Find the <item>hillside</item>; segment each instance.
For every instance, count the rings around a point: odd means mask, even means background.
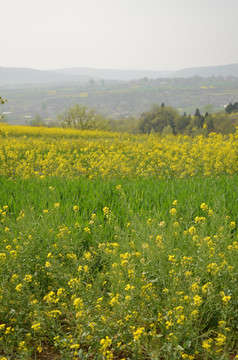
[[[208,77],[214,76],[219,77],[217,76],[227,77],[231,76],[236,77],[238,77],[238,64],[229,64],[231,65],[215,66],[202,67],[192,68],[186,68],[175,73],[174,76],[179,77],[183,77],[185,78],[193,76]]]
[[[76,81],[85,82],[89,80],[89,77],[85,75],[81,75],[75,76],[73,73],[72,75],[68,74],[59,73],[52,71],[45,71],[27,68],[12,68],[0,67],[0,85],[18,85],[35,84],[33,85],[40,84],[62,83]]]
[[[146,78],[150,79],[167,78],[186,78],[195,76],[206,77],[219,76],[226,77],[230,76],[234,77],[238,77],[238,64],[232,64],[230,65],[215,66],[191,68],[187,68],[177,71],[159,71],[137,70],[98,69],[94,68],[69,68],[45,71],[27,68],[16,68],[0,67],[0,85],[12,85],[35,84],[45,84],[58,83],[77,82],[84,83],[92,79],[96,81],[105,80],[130,81]]]
[[[89,77],[93,77],[106,80],[115,80],[128,81],[137,79],[141,79],[147,77],[148,79],[167,78],[184,78],[196,76],[205,77],[220,76],[227,77],[229,76],[238,77],[238,64],[232,64],[230,65],[214,66],[204,67],[188,68],[182,69],[178,71],[159,71],[137,70],[123,70],[84,68],[70,68],[54,70],[55,72],[66,75],[73,75],[80,76],[85,75]]]
[[[181,78],[150,80],[146,79],[136,80],[128,82],[114,82],[106,80],[103,82],[98,81],[94,83],[87,82],[82,84],[74,82],[65,83],[43,84],[28,84],[20,86],[0,86],[0,96],[8,100],[1,108],[1,112],[7,113],[7,119],[10,124],[24,124],[27,118],[34,117],[38,114],[42,119],[55,119],[58,114],[77,103],[95,108],[101,115],[111,118],[126,118],[130,116],[137,116],[150,109],[151,105],[155,103],[160,104],[163,102],[178,109],[180,113],[186,112],[193,115],[197,107],[203,112],[211,112],[223,110],[228,103],[235,103],[238,99],[238,83],[237,78],[223,78],[217,77],[207,78],[195,77],[188,78]]]

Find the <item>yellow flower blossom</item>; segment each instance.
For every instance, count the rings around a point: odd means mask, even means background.
[[[193,226],[189,228],[188,231],[191,235],[195,234],[196,232],[196,228]]]
[[[202,347],[207,350],[210,350],[211,349],[211,345],[213,341],[210,337],[209,339],[203,341],[202,343]]]
[[[23,280],[27,282],[31,282],[32,280],[32,275],[28,274],[27,276],[26,274]]]
[[[231,296],[229,295],[224,295],[226,294],[222,291],[221,293],[220,291],[220,296],[221,294],[222,298],[224,305],[227,305],[231,298]]]
[[[226,340],[226,336],[223,334],[218,334],[218,336],[214,339],[215,341],[215,345],[220,347],[223,346]]]
[[[202,203],[200,207],[203,211],[207,211],[208,209],[208,205],[204,203]]]
[[[16,291],[21,292],[22,290],[23,285],[21,283],[19,284],[15,287]]]
[[[101,350],[102,351],[108,348],[112,343],[112,339],[110,339],[107,335],[106,337],[100,340]]]
[[[26,342],[24,341],[22,341],[20,342],[18,347],[19,351],[27,351],[28,350],[26,346]]]
[[[35,331],[36,331],[40,329],[41,327],[40,323],[35,323],[30,327]]]
[[[176,208],[171,208],[171,210],[169,211],[171,215],[176,215],[177,213],[177,212]]]
[[[140,338],[143,334],[145,330],[145,328],[143,327],[138,327],[136,331],[133,332],[133,336],[135,341],[139,341]]]
[[[135,289],[135,287],[129,284],[127,284],[125,288],[126,291]]]
[[[5,261],[7,257],[5,253],[0,253],[0,261],[4,262]]]
[[[193,305],[198,306],[200,306],[202,303],[202,299],[199,295],[195,295],[193,298]]]

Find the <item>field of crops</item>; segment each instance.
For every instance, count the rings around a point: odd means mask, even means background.
[[[213,174],[236,174],[238,170],[237,156],[238,152],[238,132],[232,135],[211,134],[207,137],[199,136],[193,138],[185,135],[159,137],[155,135],[133,135],[95,131],[83,131],[68,129],[59,129],[35,128],[19,126],[0,126],[0,137],[1,141],[0,156],[1,165],[0,170],[0,176],[14,177],[19,176],[26,178],[33,176],[55,176],[78,177],[84,176],[91,178],[136,177],[154,177],[160,178],[193,176],[199,174],[207,176]]]
[[[210,137],[166,136],[136,136],[104,132],[20,127],[0,125],[0,326],[0,359],[44,359],[48,360],[69,359],[138,359],[171,360],[183,359],[198,360],[228,360],[238,358],[238,285],[237,281],[238,253],[237,221],[238,217],[237,134],[224,137],[213,133]]]

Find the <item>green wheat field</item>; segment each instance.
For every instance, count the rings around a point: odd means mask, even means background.
[[[214,359],[235,359],[238,348],[238,289],[237,282],[238,256],[237,222],[238,210],[238,176],[207,176],[196,176],[186,179],[169,178],[165,180],[153,178],[124,179],[50,178],[9,179],[0,177],[0,214],[1,218],[0,233],[1,241],[0,260],[1,264],[0,301],[0,359]]]
[[[237,233],[238,213],[238,142],[238,132],[229,135],[211,134],[192,137],[185,135],[134,135],[104,132],[2,125],[0,132],[0,360],[113,360],[150,360],[233,360],[238,358],[238,239]]]

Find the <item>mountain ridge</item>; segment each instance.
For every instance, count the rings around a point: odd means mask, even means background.
[[[208,77],[217,76],[230,77],[228,76],[238,77],[238,63],[234,64],[211,66],[187,68],[175,71],[137,70],[102,69],[81,67],[75,68],[68,68],[48,70],[40,70],[29,68],[7,67],[0,67],[0,85],[48,84],[51,83],[80,82],[84,83],[89,81],[91,79],[97,81],[105,80],[110,81],[125,81],[138,80],[144,78],[152,79],[163,78],[186,78],[196,76],[207,78]]]

